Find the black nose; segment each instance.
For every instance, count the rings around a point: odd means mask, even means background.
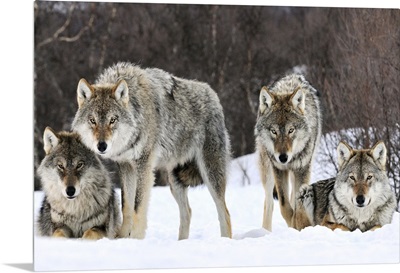
[[[363,205],[365,201],[365,197],[363,195],[359,195],[356,197],[356,201],[358,205]]]
[[[99,142],[97,146],[97,147],[100,152],[104,152],[107,148],[107,143],[105,142]]]
[[[281,154],[280,156],[279,154],[279,159],[281,162],[282,163],[286,163],[288,159],[288,158],[287,154]]]
[[[73,186],[69,186],[66,188],[66,192],[69,197],[72,197],[75,193],[76,191],[74,187]]]

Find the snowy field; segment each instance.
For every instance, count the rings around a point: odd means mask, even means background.
[[[215,206],[206,187],[190,188],[189,199],[192,210],[192,219],[189,240],[177,241],[179,221],[178,207],[167,186],[153,188],[149,207],[147,237],[143,240],[127,239],[114,240],[104,239],[94,242],[78,240],[52,239],[34,236],[34,269],[40,271],[80,270],[149,269],[263,267],[319,265],[388,264],[399,264],[399,213],[395,213],[392,223],[372,232],[346,232],[339,230],[332,231],[323,227],[309,227],[299,232],[287,227],[280,213],[278,204],[275,203],[273,218],[273,232],[268,232],[261,228],[263,210],[264,192],[259,179],[256,158],[253,153],[233,161],[230,172],[226,196],[227,205],[231,215],[233,239],[220,238],[218,221]],[[34,209],[36,217],[42,198],[42,192],[34,192]],[[315,166],[311,181],[326,178],[316,171],[320,168]],[[242,168],[246,169],[247,176],[243,176]]]

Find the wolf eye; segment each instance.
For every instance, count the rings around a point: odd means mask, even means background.
[[[371,180],[372,178],[372,176],[370,174],[367,178],[367,180]]]
[[[59,164],[58,162],[57,167],[60,171],[63,171],[64,170],[64,166],[60,163]]]
[[[112,117],[110,120],[110,124],[114,124],[117,120],[117,117]]]
[[[81,161],[77,164],[76,169],[78,170],[82,168],[84,166],[84,162]]]
[[[96,122],[94,118],[92,117],[90,117],[89,120],[90,123],[94,125],[96,125]]]
[[[274,129],[270,129],[270,132],[275,135],[277,134],[276,130]]]
[[[294,128],[290,128],[288,133],[290,134],[294,132],[295,129]]]
[[[354,176],[350,176],[349,178],[354,181],[355,181],[355,177]]]

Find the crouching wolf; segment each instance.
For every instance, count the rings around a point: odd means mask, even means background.
[[[78,109],[71,127],[81,135],[84,143],[91,149],[101,156],[116,161],[121,179],[123,223],[118,237],[144,238],[147,225],[147,212],[150,190],[154,183],[153,169],[158,168],[167,170],[172,193],[178,204],[180,216],[179,239],[188,239],[191,214],[187,193],[188,187],[205,183],[216,205],[220,226],[221,236],[231,237],[231,229],[230,216],[225,202],[226,174],[227,163],[230,158],[230,144],[225,124],[223,110],[217,95],[207,84],[192,80],[183,79],[156,68],[143,69],[131,63],[121,62],[106,69],[91,86],[85,79],[81,79],[77,88]]]
[[[120,222],[120,209],[119,200],[115,194],[109,177],[98,157],[81,143],[78,134],[64,131],[56,133],[48,126],[44,132],[43,138],[46,155],[37,170],[38,174],[41,179],[44,196],[37,221],[38,235],[47,236],[92,239],[99,239],[104,237],[115,238]]]
[[[264,228],[271,231],[272,227],[273,199],[274,186],[278,196],[281,214],[289,227],[293,227],[293,214],[295,203],[295,194],[299,189],[301,185],[309,183],[312,162],[316,146],[319,141],[321,133],[321,117],[320,104],[317,92],[305,79],[303,75],[291,74],[282,78],[270,87],[263,87],[260,93],[258,117],[255,127],[256,147],[259,158],[259,166],[261,179],[265,192],[263,223]],[[292,189],[289,202],[289,175]]]
[[[336,178],[320,181],[310,185],[304,185],[300,190],[297,202],[298,202],[296,216],[297,229],[301,229],[307,226],[321,225],[333,229],[339,228],[344,230],[351,231],[359,229],[363,232],[375,229],[391,222],[396,206],[396,201],[394,193],[391,189],[386,172],[386,149],[384,143],[380,141],[370,149],[354,150],[347,144],[343,142],[339,144],[337,149],[339,170]]]

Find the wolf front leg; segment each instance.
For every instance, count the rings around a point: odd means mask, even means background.
[[[311,171],[310,169],[310,165],[308,165],[300,169],[293,170],[292,173],[291,179],[292,189],[290,200],[293,208],[296,203],[296,197],[298,194],[301,186],[305,184],[305,185],[309,185]]]
[[[83,239],[92,240],[98,240],[103,238],[106,237],[106,232],[104,228],[97,227],[93,227],[87,230],[86,230],[82,236]]]
[[[292,227],[292,223],[293,211],[289,198],[289,183],[288,181],[289,175],[287,170],[280,170],[274,167],[273,166],[273,170],[275,179],[275,184],[277,191],[280,208],[281,213],[284,219],[289,227]]]
[[[123,220],[117,237],[122,238],[126,238],[131,237],[132,233],[133,221],[133,214],[136,194],[137,178],[135,174],[135,168],[131,162],[125,162],[121,163],[118,163],[119,173],[120,178],[121,182],[121,194],[122,214]]]
[[[140,159],[136,160],[137,184],[134,204],[133,219],[133,228],[132,232],[131,237],[138,239],[142,239],[145,237],[147,226],[147,218],[148,206],[150,197],[151,189],[154,185],[155,178],[154,173],[154,167],[153,156],[150,154],[144,154]]]
[[[272,171],[271,163],[268,157],[264,153],[260,152],[259,155],[259,162],[258,162],[260,174],[261,181],[265,192],[264,206],[263,215],[262,227],[268,231],[272,231],[272,218],[274,205],[273,196],[274,183],[274,179]]]
[[[302,218],[306,220],[308,218],[303,218],[301,215],[303,210],[302,209],[298,210],[297,207],[298,203],[296,200],[296,196],[298,196],[300,191],[300,188],[304,185],[309,185],[310,175],[310,166],[308,165],[300,169],[294,170],[293,169],[292,174],[293,174],[291,178],[292,190],[291,192],[290,203],[292,207],[294,212],[291,227],[297,228],[296,227],[296,221]],[[299,226],[300,229],[303,224],[307,224],[308,221],[305,221],[304,223]],[[300,215],[296,215],[296,213],[298,214]],[[307,217],[306,215],[303,216]],[[295,218],[297,217],[298,219]]]
[[[380,228],[382,228],[382,226],[380,225],[376,225],[370,229],[370,231],[374,231]]]
[[[343,230],[344,231],[352,231],[349,228],[342,224],[333,223],[329,223],[325,225],[332,230],[339,229]]]
[[[314,211],[314,205],[313,203],[314,199],[313,190],[311,186],[303,184],[300,188],[296,198],[296,203],[293,218],[293,227],[298,230],[300,230],[308,226],[314,226],[314,219],[313,215]]]
[[[153,158],[150,153],[144,153],[140,158],[132,162],[119,163],[119,169],[121,181],[122,199],[122,210],[123,220],[118,237],[127,238],[127,237],[139,239],[144,239],[147,226],[147,215],[148,205],[151,188],[154,184],[153,161],[152,163]]]
[[[329,213],[327,213],[322,220],[320,225],[323,226],[324,226],[332,230],[339,229],[343,230],[344,231],[351,231],[348,227],[342,224],[332,221],[332,218]]]
[[[52,237],[63,238],[71,238],[73,237],[73,233],[71,229],[68,227],[64,225],[63,226],[56,228],[52,234]]]

